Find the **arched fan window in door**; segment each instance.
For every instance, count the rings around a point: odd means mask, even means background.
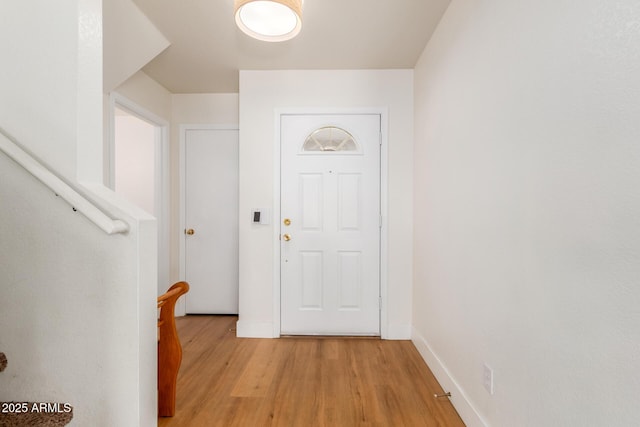
[[[348,154],[361,154],[361,150],[360,146],[349,132],[341,128],[333,126],[327,126],[315,130],[307,137],[301,150],[305,154],[333,153]]]

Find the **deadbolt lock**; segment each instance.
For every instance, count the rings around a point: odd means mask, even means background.
[[[187,229],[186,231],[185,229],[185,234],[190,235],[194,235],[195,232],[194,229]]]
[[[283,220],[283,224],[286,226],[290,226],[291,222],[292,221],[288,218],[286,218]]]

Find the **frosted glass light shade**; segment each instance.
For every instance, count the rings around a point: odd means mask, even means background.
[[[250,36],[259,40],[275,42],[288,40],[294,37],[300,32],[302,25],[302,0],[235,0],[235,17],[236,23],[241,30]]]

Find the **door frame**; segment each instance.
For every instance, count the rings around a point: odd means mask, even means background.
[[[234,130],[239,131],[239,124],[181,124],[179,127],[179,199],[179,227],[178,231],[179,249],[179,274],[180,280],[185,280],[186,274],[185,250],[186,244],[184,232],[186,228],[186,133],[190,130]],[[186,302],[185,298],[180,298],[177,303],[175,312],[176,316],[184,316],[186,313]]]
[[[388,339],[388,182],[388,107],[373,107],[371,108],[279,108],[275,110],[274,124],[275,134],[273,166],[274,170],[273,240],[274,244],[273,249],[274,256],[273,263],[273,337],[281,337],[281,261],[280,228],[281,208],[280,210],[281,194],[281,117],[285,115],[350,115],[375,114],[380,116],[380,133],[381,137],[380,158],[380,213],[382,217],[380,232],[380,335],[381,339]]]
[[[115,108],[123,110],[155,127],[155,185],[155,205],[158,233],[158,266],[157,289],[158,296],[170,287],[170,220],[170,192],[169,141],[169,122],[144,108],[133,101],[116,92],[110,92],[109,97],[107,151],[108,166],[105,171],[105,182],[110,189],[115,190]]]

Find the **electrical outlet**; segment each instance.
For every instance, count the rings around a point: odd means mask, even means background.
[[[483,365],[483,380],[482,378],[484,388],[492,395],[494,394],[494,384],[493,371],[488,365],[484,364]]]

